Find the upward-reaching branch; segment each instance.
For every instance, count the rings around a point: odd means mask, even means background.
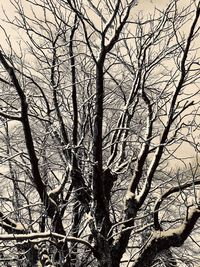
[[[96,216],[97,224],[101,225],[104,219],[104,224],[107,228],[106,232],[108,232],[110,223],[108,205],[106,201],[104,189],[104,183],[105,181],[103,177],[103,149],[103,135],[102,137],[103,129],[103,115],[104,106],[103,108],[104,92],[104,65],[106,56],[112,49],[117,42],[119,38],[120,34],[126,23],[130,13],[134,0],[129,4],[123,19],[115,31],[113,36],[107,45],[105,45],[106,35],[107,31],[111,26],[119,11],[120,1],[118,1],[116,5],[110,20],[107,24],[104,30],[101,35],[101,49],[99,53],[99,57],[96,63],[96,88],[95,111],[94,125],[93,148],[93,156],[94,160],[93,175],[93,190],[95,202],[96,210]]]
[[[23,125],[24,134],[25,138],[26,145],[28,152],[30,160],[31,168],[32,172],[33,180],[41,199],[43,202],[50,217],[53,218],[54,215],[57,209],[56,205],[49,197],[47,193],[46,188],[42,180],[39,169],[38,159],[36,155],[33,139],[28,115],[28,106],[25,95],[16,76],[14,68],[10,65],[9,64],[5,58],[5,57],[1,51],[0,52],[0,61],[9,75],[14,86],[19,96],[21,104],[21,121]]]

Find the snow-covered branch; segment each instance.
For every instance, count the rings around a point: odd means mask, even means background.
[[[40,241],[41,242],[45,239],[52,238],[52,237],[62,241],[63,243],[66,242],[79,243],[85,245],[93,251],[94,248],[93,247],[90,243],[80,238],[76,238],[72,236],[66,236],[53,232],[47,231],[49,232],[38,233],[20,234],[0,234],[0,240],[3,241],[23,241],[34,240],[38,242]]]

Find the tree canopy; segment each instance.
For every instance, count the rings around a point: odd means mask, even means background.
[[[9,0],[14,16],[9,14],[9,10],[4,11],[4,19],[1,26],[1,33],[5,40],[0,46],[0,179],[2,186],[0,190],[0,260],[5,266],[106,267],[129,266],[133,267],[158,266],[195,266],[199,259],[198,220],[200,216],[199,171],[199,98],[200,57],[199,40],[200,2],[196,0],[188,1],[186,6],[183,0],[167,1],[163,10],[156,7],[148,11],[145,6],[141,9],[141,0],[104,0],[100,1],[82,0]],[[189,158],[187,149],[193,152]]]

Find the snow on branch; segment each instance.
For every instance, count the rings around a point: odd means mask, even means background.
[[[192,231],[196,223],[200,216],[200,210],[198,207],[192,206],[188,211],[188,213],[184,221],[179,227],[172,229],[171,229],[164,231],[155,231],[149,239],[139,257],[132,266],[133,267],[150,266],[156,255],[156,254],[172,247],[180,247],[185,241]]]
[[[70,236],[66,236],[52,232],[48,231],[48,232],[39,233],[21,234],[1,234],[0,237],[0,241],[15,241],[13,240],[20,241],[29,240],[42,239],[51,238],[53,237],[59,239],[64,241],[62,242],[68,241],[66,242],[80,243],[87,246],[92,250],[94,250],[93,246],[89,243],[86,241],[82,239]]]
[[[156,202],[154,210],[154,226],[156,230],[161,230],[161,227],[159,221],[159,213],[160,207],[163,201],[172,194],[179,192],[182,190],[186,189],[194,185],[199,185],[200,183],[200,179],[199,179],[195,181],[188,181],[183,184],[175,186],[165,191],[163,194]]]

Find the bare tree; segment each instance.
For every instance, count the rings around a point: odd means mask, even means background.
[[[200,214],[198,187],[200,183],[198,158],[199,148],[198,140],[199,118],[199,49],[197,40],[199,33],[200,1],[193,0],[186,6],[181,6],[182,0],[171,1],[164,11],[156,9],[149,15],[136,12],[138,3],[134,0],[101,1],[79,0],[27,0],[26,4],[18,0],[9,0],[17,15],[13,19],[5,12],[6,29],[2,27],[2,31],[8,43],[1,46],[0,57],[1,68],[0,77],[1,88],[0,109],[1,124],[0,128],[1,156],[0,178],[3,186],[1,193],[1,257],[5,264],[8,256],[13,265],[24,266],[97,266],[106,267],[129,266],[135,267],[148,266],[173,266],[194,264],[198,253],[197,227]],[[186,145],[194,150],[195,161],[177,153]],[[9,26],[17,29],[20,38],[16,45],[8,33]],[[188,257],[179,257],[187,249]]]

